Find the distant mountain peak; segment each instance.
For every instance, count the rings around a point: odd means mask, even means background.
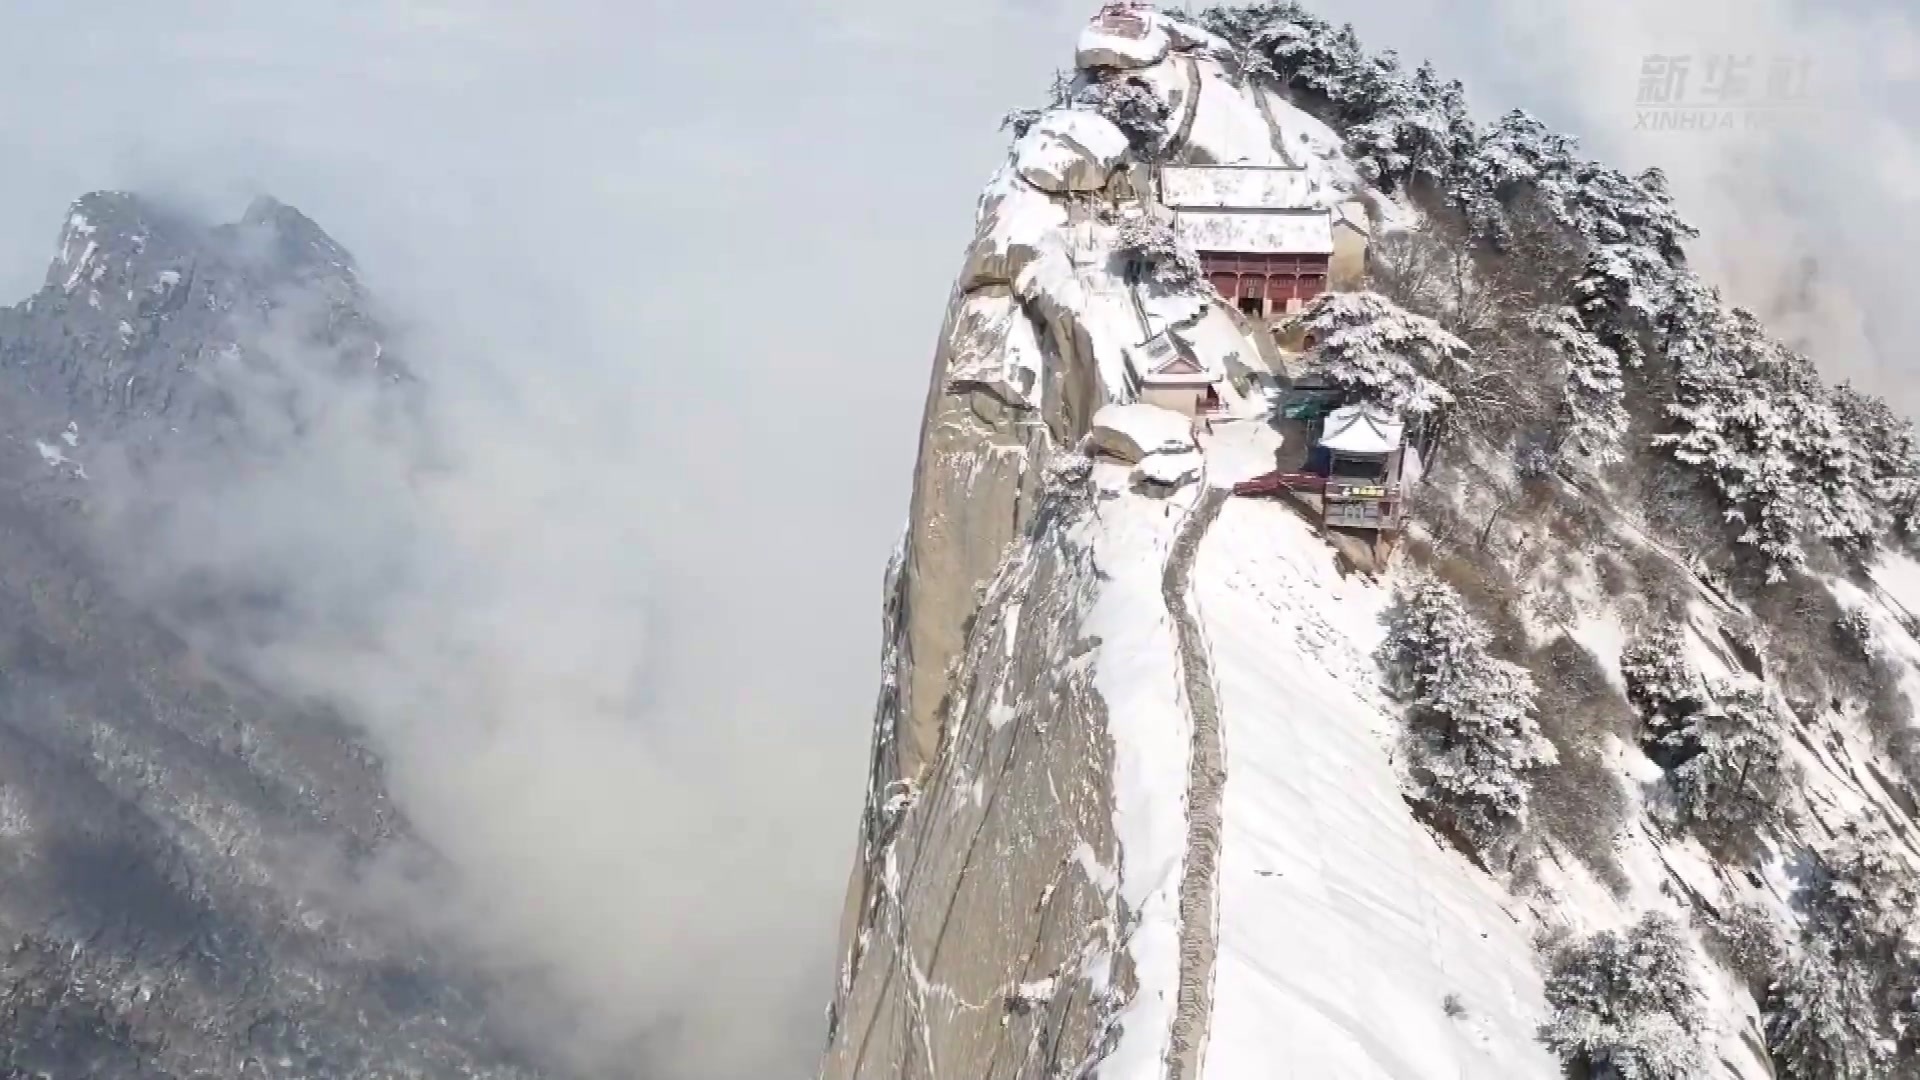
[[[237,226],[237,232],[268,233],[276,260],[286,266],[336,271],[351,277],[356,266],[352,255],[315,222],[299,210],[268,195],[260,195],[251,202]]]
[[[348,251],[302,211],[268,196],[256,198],[237,221],[212,226],[161,201],[124,191],[96,191],[75,199],[59,229],[58,246],[41,291],[13,308],[0,307],[0,363],[19,366],[30,375],[29,385],[45,406],[89,428],[104,424],[136,442],[205,428],[211,417],[229,412],[215,370],[228,360],[243,358],[254,375],[287,362],[299,367],[335,359],[347,368],[382,368],[382,334]]]

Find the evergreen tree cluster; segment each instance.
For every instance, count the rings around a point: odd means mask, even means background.
[[[1686,660],[1684,635],[1677,625],[1664,625],[1640,635],[1622,652],[1622,668],[1630,700],[1645,721],[1644,750],[1664,769],[1674,797],[1674,815],[1679,825],[1692,828],[1711,846],[1723,852],[1749,850],[1765,830],[1780,823],[1800,778],[1786,751],[1786,717],[1768,698],[1763,684],[1747,678],[1707,681]]]
[[[1508,845],[1528,824],[1528,797],[1523,773],[1556,763],[1556,751],[1541,733],[1534,716],[1536,687],[1528,670],[1491,654],[1492,636],[1451,586],[1425,576],[1404,588],[1390,614],[1381,656],[1394,691],[1410,704],[1409,757],[1417,798],[1438,823],[1461,838],[1485,861]]]
[[[1798,786],[1799,774],[1786,755],[1783,716],[1767,699],[1763,685],[1750,679],[1716,684],[1713,689],[1714,703],[1663,738],[1681,763],[1670,771],[1680,824],[1694,827],[1712,846],[1723,851],[1751,847],[1763,831],[1783,821],[1790,795]]]
[[[1865,984],[1851,970],[1839,964],[1827,949],[1817,942],[1792,952],[1769,992],[1766,1008],[1768,1051],[1780,1074],[1793,1080],[1882,1080],[1888,1075]]]
[[[1913,914],[1920,905],[1920,879],[1886,834],[1856,827],[1816,859],[1797,899],[1804,913],[1802,940],[1786,960],[1769,993],[1766,1008],[1770,1052],[1786,1076],[1807,1080],[1817,1078],[1912,1080],[1920,1075],[1920,931]]]
[[[1597,1080],[1686,1080],[1705,1075],[1704,1043],[1708,1042],[1709,1026],[1693,953],[1680,926],[1668,916],[1651,912],[1625,931],[1605,931],[1566,946],[1554,956],[1545,993],[1553,1014],[1539,1035],[1565,1062]]]
[[[1604,465],[1651,446],[1695,471],[1711,486],[1739,540],[1757,553],[1771,581],[1802,566],[1809,542],[1825,542],[1847,554],[1888,533],[1910,537],[1920,516],[1920,452],[1911,428],[1881,402],[1849,388],[1824,386],[1807,359],[1766,334],[1751,314],[1731,309],[1685,265],[1684,244],[1698,234],[1677,215],[1665,177],[1656,168],[1633,176],[1580,157],[1576,141],[1518,110],[1482,126],[1470,118],[1460,83],[1442,80],[1428,64],[1409,71],[1392,52],[1368,53],[1349,26],[1335,26],[1290,0],[1208,11],[1203,21],[1234,48],[1243,75],[1272,82],[1340,130],[1361,175],[1384,191],[1407,190],[1423,205],[1464,219],[1468,244],[1491,256],[1523,249],[1534,216],[1552,222],[1559,250],[1549,262],[1569,268],[1527,321],[1542,356],[1552,358],[1559,393],[1544,421],[1557,429],[1555,445]],[[1629,440],[1628,393],[1643,384],[1658,410],[1651,439]]]

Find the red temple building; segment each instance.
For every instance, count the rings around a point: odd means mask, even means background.
[[[1306,302],[1328,290],[1335,250],[1333,216],[1326,207],[1313,205],[1314,185],[1305,172],[1294,167],[1238,166],[1166,166],[1159,171],[1159,202],[1171,212],[1175,230],[1198,255],[1208,278],[1221,295],[1249,317],[1274,320],[1299,311]]]

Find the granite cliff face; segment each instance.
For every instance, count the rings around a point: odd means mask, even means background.
[[[137,530],[138,515],[106,514],[104,494],[120,505],[145,471],[182,459],[243,465],[264,424],[283,434],[326,406],[298,366],[320,362],[371,384],[403,389],[349,255],[295,209],[262,199],[236,224],[206,228],[127,193],[96,193],[73,205],[43,289],[0,314],[0,728],[0,1014],[0,1071],[8,1075],[117,1077],[532,1076],[535,1070],[488,1028],[480,982],[364,900],[360,880],[374,863],[413,851],[406,822],[387,800],[380,764],[336,716],[278,698],[192,644],[195,620],[213,610],[228,629],[273,606],[273,596],[181,595],[162,608],[129,586],[137,535],[101,545],[101,528]]]

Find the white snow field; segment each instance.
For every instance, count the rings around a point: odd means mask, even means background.
[[[1392,762],[1396,709],[1383,695],[1374,658],[1387,589],[1360,576],[1341,577],[1332,551],[1307,524],[1279,503],[1238,499],[1229,503],[1201,546],[1193,586],[1218,683],[1227,768],[1213,1021],[1203,1075],[1214,1080],[1284,1077],[1399,1080],[1556,1076],[1559,1066],[1533,1038],[1540,1019],[1540,981],[1525,926],[1505,909],[1510,902],[1482,873],[1434,840],[1408,812]]]

